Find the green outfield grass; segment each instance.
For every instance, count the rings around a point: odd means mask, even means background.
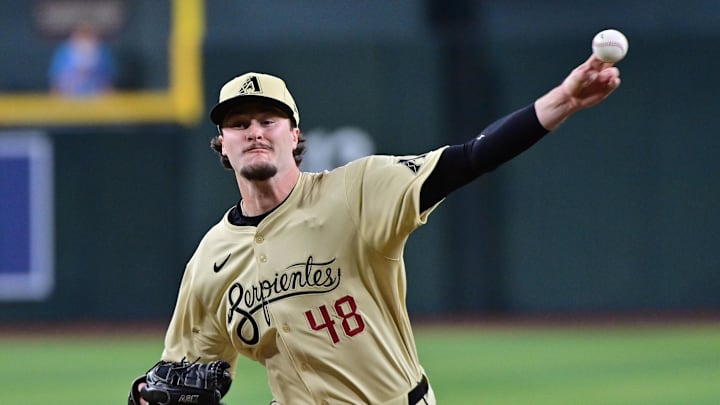
[[[476,326],[459,328],[417,327],[416,334],[420,355],[441,405],[468,404],[516,405],[521,404],[659,404],[720,404],[720,325],[705,324],[684,326],[600,327],[506,327]],[[124,404],[130,381],[155,362],[161,349],[162,335],[150,333],[134,337],[114,336],[105,334],[48,336],[43,337],[37,334],[0,336],[0,375],[1,403],[31,405],[67,404],[75,405]],[[241,359],[233,387],[226,398],[229,405],[268,404],[270,399],[262,366]]]

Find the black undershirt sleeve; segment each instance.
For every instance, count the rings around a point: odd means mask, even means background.
[[[420,213],[433,206],[455,190],[467,184],[483,174],[493,170],[523,152],[544,137],[549,131],[544,128],[538,120],[533,103],[494,122],[482,131],[480,135],[463,144],[449,146],[442,153],[433,171],[424,182],[420,195]]]

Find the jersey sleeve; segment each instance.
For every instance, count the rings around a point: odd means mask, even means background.
[[[208,306],[208,300],[204,298],[203,292],[205,289],[195,277],[196,269],[194,257],[187,265],[179,290],[174,312],[165,336],[164,347],[161,360],[177,362],[183,359],[205,363],[217,360],[225,360],[232,364],[231,372],[234,376],[237,359],[237,353],[233,350],[233,346],[224,338],[225,328],[219,323],[222,318],[217,317],[216,310]]]
[[[420,193],[423,184],[435,167],[444,147],[421,155],[395,156],[371,156],[352,163],[346,167],[345,179],[347,204],[365,242],[390,258],[400,258],[404,243],[410,233],[426,222],[429,215],[440,202],[421,212],[420,207]]]

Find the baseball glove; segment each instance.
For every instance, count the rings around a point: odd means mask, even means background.
[[[155,364],[145,375],[138,378],[134,381],[128,398],[128,405],[141,405],[140,397],[152,405],[224,405],[219,401],[229,390],[232,380],[229,372],[230,364],[225,361],[216,361],[208,363],[190,363],[183,359],[181,362],[167,362],[161,361]],[[141,391],[138,389],[141,382],[146,384]]]

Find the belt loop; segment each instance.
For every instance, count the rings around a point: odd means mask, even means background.
[[[408,404],[413,405],[417,404],[428,392],[429,386],[427,379],[425,375],[423,375],[421,380],[408,394]]]

